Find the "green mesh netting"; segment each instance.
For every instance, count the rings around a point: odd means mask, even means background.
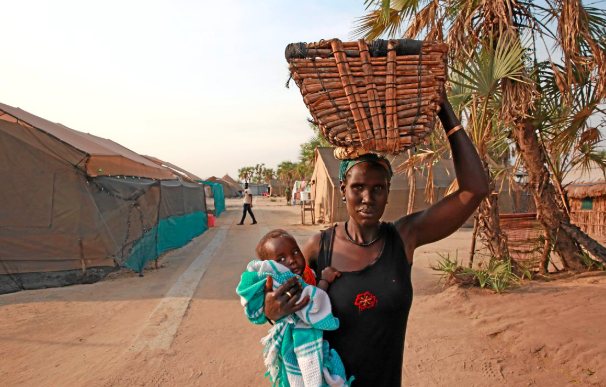
[[[158,227],[154,227],[135,243],[128,257],[125,262],[125,266],[140,273],[146,263],[156,258],[165,251],[182,247],[188,243],[195,237],[200,235],[208,229],[207,216],[205,212],[197,212],[181,216],[164,219],[159,221]]]
[[[160,220],[158,227],[159,231],[158,236],[158,255],[168,250],[181,247],[188,243],[192,239],[196,236],[200,235],[208,229],[207,213],[203,212],[197,212],[179,216]]]
[[[215,212],[215,216],[218,217],[225,211],[225,200],[223,186],[219,183],[204,181],[197,181],[210,186],[212,190],[214,201]]]
[[[156,225],[134,244],[128,257],[124,263],[125,266],[135,271],[140,272],[148,261],[155,259],[158,255],[157,244],[158,228]]]

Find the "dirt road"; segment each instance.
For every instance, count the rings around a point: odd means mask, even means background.
[[[257,201],[254,209],[259,225],[236,226],[242,211],[239,202],[229,202],[228,211],[217,220],[216,226],[186,246],[163,257],[161,269],[146,271],[144,277],[122,273],[95,284],[23,292],[0,296],[0,382],[8,386],[270,386],[265,378],[260,340],[266,334],[267,326],[254,326],[246,320],[235,291],[241,272],[253,257],[254,248],[261,235],[273,228],[286,228],[302,244],[322,226],[301,225],[298,209],[265,199]],[[413,272],[415,293],[406,340],[404,381],[406,386],[484,386],[493,385],[526,386],[604,385],[605,344],[596,340],[606,332],[605,275],[595,275],[549,283],[533,283],[506,295],[494,295],[474,289],[442,289],[436,286],[436,280],[427,263],[438,258],[438,253],[468,255],[470,232],[460,231],[445,240],[417,250]],[[549,332],[541,327],[549,320]]]

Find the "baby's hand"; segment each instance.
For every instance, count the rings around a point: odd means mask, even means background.
[[[332,267],[328,266],[322,271],[321,276],[322,274],[322,279],[326,281],[330,284],[336,279],[334,278],[340,277],[341,273]]]

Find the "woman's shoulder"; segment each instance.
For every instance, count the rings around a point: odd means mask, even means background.
[[[311,236],[304,246],[302,250],[305,257],[308,261],[313,261],[317,260],[321,250],[322,246],[322,240],[326,237],[327,233],[332,231],[336,225],[336,223],[330,227],[326,229],[318,231],[318,232]]]
[[[316,260],[320,250],[320,244],[322,236],[322,231],[320,231],[315,234],[311,236],[304,246],[302,250],[304,256],[308,262],[308,265],[310,260],[315,261]]]

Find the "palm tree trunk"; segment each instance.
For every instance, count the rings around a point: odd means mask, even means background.
[[[478,229],[478,214],[474,215],[474,224],[472,238],[472,242],[470,250],[469,267],[469,268],[473,268],[473,265],[476,247],[476,240]]]
[[[562,226],[567,233],[571,235],[574,239],[576,241],[594,256],[606,264],[606,248],[583,232],[580,228],[575,225],[571,224],[562,224]]]
[[[481,238],[493,257],[500,260],[511,259],[507,243],[507,237],[500,227],[500,221],[498,203],[498,192],[495,191],[495,183],[488,168],[488,164],[484,161],[484,166],[489,183],[489,196],[484,199],[481,203],[478,212],[478,228]]]
[[[558,196],[550,180],[550,176],[545,163],[545,156],[540,147],[536,133],[536,129],[529,118],[519,122],[514,132],[516,142],[520,155],[524,161],[539,220],[550,239],[555,242],[554,250],[558,252],[566,269],[574,271],[583,271],[585,267],[579,255],[581,251],[574,239],[562,228],[562,224],[569,224],[570,220],[566,212],[561,209],[556,200]]]

